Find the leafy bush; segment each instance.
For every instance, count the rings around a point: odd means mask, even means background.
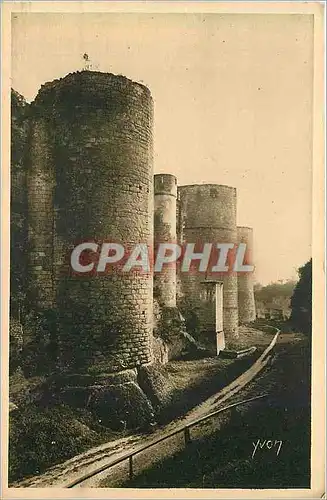
[[[201,329],[200,324],[199,314],[197,310],[193,308],[184,307],[182,308],[181,309],[182,313],[185,319],[185,325],[186,331],[196,339],[200,338]]]
[[[155,335],[168,342],[179,336],[185,329],[185,323],[184,319],[181,315],[176,307],[163,307],[158,321],[157,326],[154,332]]]
[[[53,309],[41,311],[32,311],[26,317],[24,323],[24,344],[22,356],[23,356],[23,368],[26,376],[43,375],[52,374],[56,369],[58,362],[58,343],[57,312]]]

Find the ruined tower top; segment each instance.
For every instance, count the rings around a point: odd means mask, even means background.
[[[174,175],[170,174],[155,174],[154,177],[154,194],[157,195],[169,195],[177,197],[177,179]]]
[[[142,99],[142,95],[147,100],[152,97],[150,90],[144,85],[121,75],[96,71],[84,70],[70,73],[62,78],[53,80],[42,85],[37,95],[33,104],[53,105],[59,101],[61,106],[73,107],[82,100],[88,103],[89,107],[112,106],[115,96],[115,92],[129,96],[133,99]]]
[[[204,183],[198,184],[200,183],[196,184],[192,184],[182,185],[178,186],[178,190],[182,190],[193,191],[191,190],[197,191],[199,190],[204,192],[205,191],[212,188],[213,189],[218,189],[222,190],[226,189],[226,191],[234,191],[236,195],[236,188],[228,185],[212,183]]]

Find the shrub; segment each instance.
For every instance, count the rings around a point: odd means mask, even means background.
[[[291,305],[292,311],[290,320],[294,327],[307,334],[311,334],[312,320],[312,259],[303,266],[299,268],[298,272],[299,276],[299,280],[295,288],[291,301]]]

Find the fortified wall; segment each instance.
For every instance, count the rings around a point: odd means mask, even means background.
[[[24,160],[25,172],[22,178],[27,188],[27,301],[27,314],[53,318],[53,324],[47,333],[47,324],[36,333],[32,346],[42,356],[40,345],[46,336],[53,353],[55,368],[68,375],[89,373],[106,374],[122,373],[127,370],[135,370],[179,356],[192,339],[185,330],[185,317],[190,313],[198,318],[198,341],[204,335],[220,335],[220,349],[238,339],[238,324],[249,322],[255,318],[253,287],[253,278],[247,275],[238,278],[235,272],[216,274],[181,273],[174,264],[164,267],[161,273],[133,271],[124,274],[116,270],[110,273],[92,272],[81,275],[72,272],[69,261],[70,253],[78,243],[92,241],[97,244],[109,241],[123,244],[126,249],[138,243],[147,244],[151,250],[161,243],[232,243],[245,242],[252,247],[252,234],[249,228],[236,229],[236,188],[215,184],[178,186],[178,181],[173,174],[158,174],[153,177],[153,102],[149,89],[122,76],[90,71],[71,73],[63,78],[42,86],[35,100],[28,108],[27,156]],[[153,304],[159,317],[164,313],[169,320],[165,331],[176,330],[172,338],[154,338]],[[221,310],[217,298],[222,289]]]

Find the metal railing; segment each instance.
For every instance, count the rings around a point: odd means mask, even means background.
[[[234,403],[194,420],[183,426],[157,439],[146,445],[140,447],[136,450],[131,451],[123,456],[111,462],[100,467],[94,471],[90,472],[70,483],[66,488],[72,488],[101,473],[123,462],[128,460],[129,464],[129,477],[130,481],[134,477],[133,462],[133,458],[137,455],[180,433],[184,433],[184,444],[186,448],[192,441],[190,429],[198,424],[208,420],[217,415],[235,407],[267,397],[269,394],[264,394]]]

